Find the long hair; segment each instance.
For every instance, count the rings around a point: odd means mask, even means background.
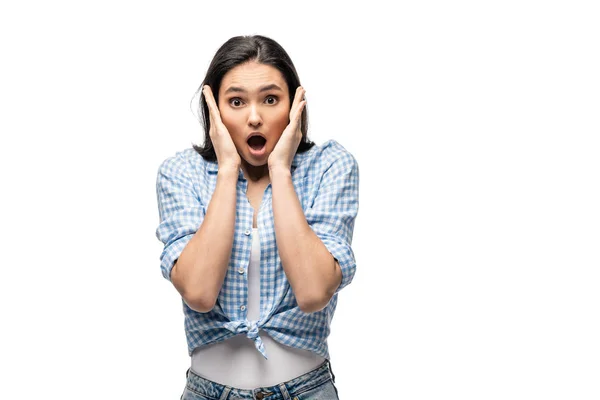
[[[235,67],[249,61],[254,61],[258,63],[272,66],[281,72],[288,85],[291,108],[297,87],[300,86],[300,80],[293,64],[287,52],[274,40],[260,35],[237,36],[230,39],[218,49],[210,64],[205,77],[194,97],[200,92],[203,85],[210,85],[216,102],[219,103],[219,92],[222,80],[226,73]],[[204,142],[202,146],[193,144],[193,148],[206,160],[217,161],[216,155],[210,135],[210,117],[208,107],[203,94],[199,98],[198,108],[204,132]],[[297,153],[305,152],[316,144],[307,138],[308,124],[308,112],[306,104],[301,115],[301,123],[302,139],[297,149]]]

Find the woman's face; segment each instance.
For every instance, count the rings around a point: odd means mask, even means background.
[[[242,160],[253,166],[262,166],[267,164],[268,158],[289,122],[290,103],[288,86],[281,72],[269,65],[260,64],[252,61],[237,66],[226,73],[222,80],[219,90],[219,109],[222,121],[228,130]],[[248,144],[248,139],[253,132],[260,132],[267,142],[261,148],[262,140],[252,139]]]

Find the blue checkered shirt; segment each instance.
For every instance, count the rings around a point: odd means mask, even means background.
[[[356,268],[355,258],[351,245],[355,220],[358,210],[359,169],[355,158],[335,140],[330,140],[320,146],[316,144],[306,152],[295,154],[291,168],[293,185],[309,225],[340,265],[343,279],[335,294],[323,310],[311,313],[301,311],[283,269],[277,249],[272,204],[272,189],[270,184],[266,187],[257,220],[260,237],[261,264],[260,287],[260,317],[258,321],[247,320],[248,272],[252,243],[253,209],[246,197],[247,182],[240,167],[237,184],[237,208],[232,253],[225,278],[214,308],[206,313],[195,312],[182,300],[185,319],[184,323],[189,355],[197,347],[221,341],[242,333],[254,342],[256,349],[267,359],[267,354],[259,334],[260,328],[281,344],[314,352],[329,360],[327,340],[337,303],[338,292],[352,281]],[[155,235],[165,246],[160,256],[162,275],[170,281],[171,269],[184,248],[202,224],[209,203],[216,186],[218,163],[204,160],[193,148],[188,148],[164,160],[158,170],[156,187],[160,221]]]

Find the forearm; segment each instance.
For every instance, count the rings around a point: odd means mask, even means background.
[[[203,221],[199,229],[185,247],[175,265],[171,274],[172,282],[189,306],[199,312],[208,312],[213,308],[224,280],[231,255],[235,228],[237,170],[230,169],[218,171],[216,187],[209,204]]]
[[[333,257],[319,238],[308,224],[293,185],[290,171],[285,169],[273,169],[270,173],[273,197],[272,201],[277,245],[283,268],[301,309],[307,312],[313,312],[323,308],[335,292],[341,281],[341,272]]]

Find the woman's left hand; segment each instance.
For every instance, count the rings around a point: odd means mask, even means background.
[[[269,170],[276,168],[282,167],[287,170],[291,170],[291,165],[297,149],[302,139],[301,124],[300,119],[306,103],[304,99],[305,89],[300,85],[296,91],[295,97],[289,115],[290,122],[283,132],[275,147],[268,158],[268,166]]]

